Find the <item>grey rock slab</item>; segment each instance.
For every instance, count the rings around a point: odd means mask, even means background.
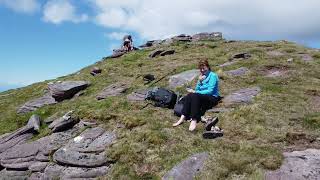
[[[25,104],[18,108],[17,112],[18,114],[22,114],[34,111],[37,109],[46,105],[56,104],[58,102],[49,94],[45,94],[44,96],[31,100],[25,103]]]
[[[0,172],[0,179],[3,180],[24,180],[28,179],[29,172],[27,171],[21,171],[9,170],[5,169],[1,171]]]
[[[55,161],[60,164],[67,165],[82,167],[97,167],[102,166],[107,164],[107,160],[105,154],[106,153],[82,153],[66,148],[61,148],[55,152],[53,156],[54,161]]]
[[[160,56],[162,56],[171,55],[175,53],[175,50],[167,50],[165,51],[161,53],[160,52]]]
[[[35,156],[38,152],[40,150],[36,147],[38,147],[41,145],[37,142],[33,142],[31,143],[23,144],[15,146],[15,147],[4,152],[0,155],[1,162],[5,160],[9,160],[23,158],[27,158],[31,156]]]
[[[32,127],[33,127],[34,130],[38,132],[40,128],[40,124],[41,120],[39,116],[37,115],[32,115],[29,120],[27,124],[27,126]]]
[[[245,67],[242,67],[234,70],[226,71],[225,73],[230,76],[242,76],[246,74],[249,70],[249,69]]]
[[[316,149],[308,149],[304,151],[285,152],[284,155],[284,161],[282,165],[278,170],[274,171],[270,171],[265,174],[265,179],[268,180],[275,180],[279,179],[284,180],[318,180],[320,179],[320,150]]]
[[[48,164],[48,162],[36,162],[32,163],[29,167],[29,170],[33,172],[39,172],[44,171],[45,167],[46,168]]]
[[[223,99],[223,103],[226,105],[246,104],[247,104],[252,102],[254,97],[260,93],[261,89],[260,87],[253,87],[251,88],[241,89],[229,95],[228,95]]]
[[[199,74],[199,70],[195,69],[187,71],[174,75],[169,78],[169,86],[170,88],[174,88],[182,86],[190,82],[196,78]]]
[[[28,134],[23,134],[0,144],[0,153],[1,153],[11,148],[12,148],[17,145],[22,144],[26,142],[33,137],[33,134],[31,133],[26,133]]]
[[[111,167],[109,166],[103,166],[95,168],[72,167],[66,167],[55,164],[51,163],[53,164],[48,165],[44,172],[44,179],[52,179],[56,178],[65,179],[86,179],[97,178],[104,175],[108,174],[109,171]]]
[[[28,170],[30,166],[35,162],[33,161],[29,161],[31,162],[25,162],[15,163],[9,164],[1,163],[2,166],[8,169],[19,170]]]
[[[76,118],[71,117],[70,114],[73,112],[71,111],[67,113],[64,116],[53,121],[48,127],[53,130],[51,131],[54,132],[64,131],[71,128],[77,123],[78,123],[79,120]]]
[[[58,165],[59,164],[49,163],[47,167],[45,168],[44,173],[43,179],[47,180],[48,178],[48,180],[55,179],[60,179],[60,175],[61,175],[64,169],[66,169],[66,167]]]
[[[101,166],[107,163],[104,151],[106,147],[112,143],[116,138],[115,133],[111,132],[106,132],[102,127],[98,127],[94,128],[88,129],[82,133],[78,136],[69,141],[68,144],[56,151],[53,156],[55,161],[61,164],[84,167],[96,167]]]
[[[75,94],[82,90],[86,89],[89,85],[89,82],[83,81],[62,81],[64,82],[60,82],[49,84],[48,83],[48,88],[52,97],[57,101],[61,101],[63,100],[72,98]]]
[[[41,153],[38,153],[35,158],[36,161],[43,162],[49,162],[50,161],[49,156],[47,156]]]
[[[36,172],[34,173],[32,173],[30,177],[29,176],[28,180],[44,180],[44,173]]]
[[[154,58],[159,55],[163,52],[165,51],[163,50],[156,50],[152,52],[149,54],[150,59],[151,58]]]
[[[107,174],[108,174],[109,170],[110,170],[110,166],[101,166],[103,167],[91,168],[85,168],[69,167],[67,168],[62,172],[61,179],[70,179],[79,178],[84,179],[95,178],[103,176]]]
[[[41,138],[38,140],[37,141],[40,145],[39,150],[41,153],[42,154],[47,156],[48,155],[55,151],[67,143],[69,140],[77,135],[80,129],[75,126],[75,127],[66,131],[62,132],[54,133],[48,136]]]
[[[112,84],[103,89],[97,96],[97,100],[105,99],[106,98],[112,96],[118,96],[125,92],[128,88],[128,85],[127,85],[123,83],[115,83],[117,84]]]
[[[206,153],[200,153],[192,156],[183,161],[179,164],[172,168],[168,173],[164,175],[162,179],[165,180],[172,180],[170,179],[179,180],[193,180],[199,171],[201,171],[203,167],[205,161],[208,157],[209,155]]]
[[[145,101],[145,100],[147,93],[152,89],[144,89],[142,90],[138,90],[134,92],[133,92],[127,96],[127,99],[130,101]]]

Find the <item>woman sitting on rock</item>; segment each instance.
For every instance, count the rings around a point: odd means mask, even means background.
[[[177,122],[173,124],[174,127],[182,124],[184,120],[190,119],[191,121],[189,128],[190,131],[192,131],[196,128],[196,124],[200,121],[204,111],[209,109],[216,105],[220,99],[219,95],[219,91],[218,87],[219,81],[218,77],[216,73],[212,72],[209,64],[207,60],[201,60],[198,65],[201,74],[200,74],[195,90],[191,89],[187,89],[189,94],[185,97],[183,105],[182,114],[180,118]]]

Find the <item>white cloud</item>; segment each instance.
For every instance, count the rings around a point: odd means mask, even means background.
[[[0,0],[0,5],[4,5],[4,6],[13,10],[17,12],[24,13],[31,13],[35,12],[40,9],[40,4],[36,1],[38,0]]]
[[[318,23],[320,16],[320,11],[317,10],[320,5],[320,0],[281,0],[283,1],[269,0],[191,0],[187,1],[183,0],[163,0],[159,1],[151,0],[129,0],[125,1],[113,0],[89,0],[94,4],[97,9],[96,20],[97,24],[101,25],[107,28],[114,28],[126,31],[131,31],[139,33],[142,38],[152,39],[153,38],[162,38],[181,33],[194,33],[206,31],[220,31],[229,37],[236,38],[261,39],[269,39],[286,38],[298,40],[314,39],[315,38],[320,39],[320,23]]]
[[[118,40],[122,40],[123,37],[129,33],[121,32],[112,32],[110,33],[105,33],[105,37],[109,38],[110,39]]]
[[[67,0],[50,0],[45,4],[43,12],[43,17],[44,21],[56,24],[59,24],[65,21],[70,21],[74,23],[76,23],[83,22],[88,20],[88,15],[84,14],[78,15],[76,13],[76,8]]]

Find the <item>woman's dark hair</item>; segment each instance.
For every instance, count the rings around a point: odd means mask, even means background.
[[[211,72],[211,68],[209,64],[207,59],[203,59],[199,61],[198,66],[199,69],[204,66],[208,67],[208,68]]]

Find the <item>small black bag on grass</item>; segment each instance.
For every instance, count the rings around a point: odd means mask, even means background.
[[[160,88],[156,87],[151,91],[149,91],[146,97],[147,100],[151,100],[155,102],[155,104],[153,104],[157,107],[160,107],[172,109],[173,108],[175,104],[177,99],[177,94],[172,91],[164,88]]]

